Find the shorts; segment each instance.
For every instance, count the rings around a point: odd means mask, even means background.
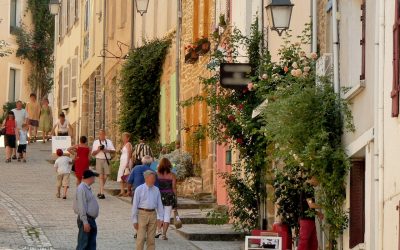
[[[35,127],[39,127],[39,121],[37,120],[29,119],[28,124],[31,126]]]
[[[164,206],[164,217],[163,222],[168,223],[170,223],[171,218],[172,206]]]
[[[110,175],[110,167],[108,163],[107,164],[107,160],[103,159],[96,159],[96,165],[95,167],[96,171],[100,174]]]
[[[68,173],[64,173],[66,174],[58,174],[57,177],[57,184],[56,184],[58,188],[62,186],[63,187],[69,187],[70,178],[70,174]]]
[[[68,136],[68,132],[59,132],[58,131],[57,136]]]
[[[10,135],[6,134],[4,138],[4,143],[7,148],[7,146],[11,148],[16,148],[16,136],[14,135]]]
[[[26,153],[27,145],[25,144],[19,144],[18,147],[17,152],[21,154],[24,153]]]

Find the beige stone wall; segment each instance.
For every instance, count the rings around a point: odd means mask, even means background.
[[[332,52],[329,50],[328,52],[327,41],[328,32],[331,32],[333,31],[326,29],[328,28],[328,24],[331,23],[329,19],[330,17],[326,10],[326,7],[328,0],[319,0],[318,2],[317,0],[318,16],[318,36],[317,34],[318,41],[318,45],[320,53],[322,54]]]
[[[203,179],[203,187],[205,192],[214,192],[214,177],[212,151],[211,142],[209,138],[202,140],[198,146],[191,143],[191,135],[198,125],[207,124],[208,120],[208,113],[207,106],[203,103],[198,103],[194,105],[183,109],[182,116],[182,127],[190,128],[189,132],[182,132],[182,144],[184,149],[194,155],[195,162],[201,169],[201,176]],[[182,55],[181,68],[181,90],[180,97],[182,101],[202,94],[200,77],[209,77],[211,73],[205,68],[210,59],[210,54],[202,55],[197,62],[193,64],[186,64],[184,61],[184,47],[193,42],[194,6],[195,1],[189,0],[183,0],[182,5],[183,18],[182,21],[182,44],[181,51]],[[204,20],[204,14],[203,9],[204,5],[204,1],[199,1],[199,23],[198,30],[199,36],[203,35],[208,37],[210,35],[203,32],[210,29],[212,28],[204,26],[210,24],[214,14],[214,1],[210,1],[208,12],[209,20]]]
[[[31,66],[29,62],[16,56],[16,52],[18,48],[15,37],[14,35],[10,33],[10,1],[2,1],[0,11],[0,40],[4,40],[9,44],[9,48],[14,52],[9,56],[0,58],[0,68],[1,76],[0,87],[2,90],[0,93],[0,106],[9,101],[9,91],[10,69],[17,69],[19,76],[20,90],[16,94],[16,99],[19,99],[25,102],[29,101],[30,87],[28,80],[31,70]],[[31,16],[29,12],[26,12],[27,0],[18,1],[19,5],[16,12],[18,17],[28,28],[31,27]],[[3,109],[0,109],[0,113],[2,113]]]

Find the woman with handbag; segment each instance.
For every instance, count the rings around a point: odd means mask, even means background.
[[[162,158],[159,163],[157,175],[159,188],[161,194],[161,198],[164,208],[164,217],[163,221],[159,221],[157,228],[156,238],[161,237],[162,240],[167,240],[166,234],[170,223],[172,209],[176,209],[177,205],[176,186],[176,179],[175,175],[171,172],[172,166],[171,162],[166,158]],[[161,230],[161,225],[162,227],[162,233]]]
[[[75,167],[76,185],[78,186],[81,182],[83,177],[83,173],[87,170],[89,169],[90,159],[89,160],[90,154],[90,149],[88,145],[87,144],[87,137],[85,136],[81,136],[80,139],[80,143],[69,148],[68,147],[68,152],[72,153],[70,154],[76,153],[74,165]]]
[[[123,146],[121,151],[120,164],[117,177],[117,182],[121,183],[120,184],[120,192],[118,196],[129,196],[129,192],[127,189],[127,179],[129,176],[131,169],[132,162],[130,157],[132,153],[132,146],[130,142],[130,134],[126,132],[125,131],[122,135]]]

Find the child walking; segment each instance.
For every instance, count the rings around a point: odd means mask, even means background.
[[[22,127],[22,129],[18,131],[19,137],[19,142],[17,150],[18,156],[18,162],[22,161],[21,160],[25,163],[26,163],[26,153],[28,141],[28,126],[27,124],[23,124]]]
[[[56,153],[58,157],[56,161],[55,162],[54,166],[57,173],[57,190],[56,197],[59,198],[61,197],[61,187],[63,187],[63,199],[67,199],[67,191],[69,187],[71,169],[72,167],[72,161],[70,157],[66,156],[63,155],[63,151],[61,149],[57,149]]]
[[[87,144],[87,137],[85,136],[81,136],[80,139],[80,143],[74,146],[70,147],[67,151],[72,154],[76,154],[75,159],[75,167],[76,185],[78,186],[81,182],[83,177],[83,173],[87,170],[89,169],[89,165],[90,159],[89,160],[90,154],[90,149]]]

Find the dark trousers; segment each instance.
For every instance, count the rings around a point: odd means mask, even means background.
[[[88,223],[90,224],[91,230],[89,233],[84,232],[84,226],[82,221],[81,221],[78,216],[77,222],[79,230],[78,237],[78,244],[76,250],[95,250],[96,248],[97,227],[95,220],[92,218],[88,218]]]
[[[300,222],[300,226],[299,241],[298,250],[318,250],[318,242],[316,229],[315,222],[314,220],[306,219],[301,219]]]

